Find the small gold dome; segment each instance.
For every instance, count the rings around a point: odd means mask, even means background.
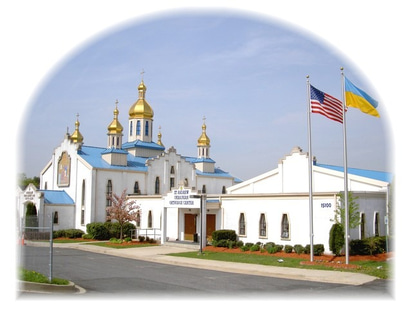
[[[108,133],[111,134],[118,134],[123,132],[123,128],[119,121],[118,120],[118,116],[119,112],[117,108],[118,101],[116,101],[116,107],[113,113],[114,115],[114,117],[112,121],[108,127]]]
[[[138,87],[139,97],[137,101],[133,104],[129,110],[129,114],[130,118],[148,118],[152,119],[154,115],[154,114],[153,110],[149,104],[145,99],[146,86],[145,85],[143,81],[142,81]]]
[[[77,119],[75,123],[75,130],[71,136],[70,137],[71,141],[73,141],[75,143],[82,143],[83,141],[83,137],[79,130],[80,122],[78,120],[78,116],[77,114]]]
[[[210,140],[206,133],[206,127],[205,122],[202,126],[202,133],[198,140],[198,146],[209,146],[210,144]]]

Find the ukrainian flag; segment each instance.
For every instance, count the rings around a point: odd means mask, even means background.
[[[345,88],[346,106],[353,107],[360,109],[364,113],[377,117],[381,117],[380,116],[377,110],[378,102],[375,100],[362,90],[353,85],[351,81],[345,77]]]

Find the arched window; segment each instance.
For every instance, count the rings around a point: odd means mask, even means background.
[[[226,194],[226,188],[224,185],[222,188],[222,194]]]
[[[133,134],[133,124],[131,120],[130,122],[130,136],[134,135]]]
[[[58,224],[59,222],[58,212],[56,212],[58,211],[54,212],[53,218],[53,222],[54,224]]]
[[[203,185],[202,188],[202,193],[205,194],[206,194],[206,185]]]
[[[84,225],[85,219],[85,179],[83,179],[82,184],[81,201],[81,225]]]
[[[106,188],[106,207],[110,207],[112,204],[112,202],[110,198],[112,194],[112,184],[111,180],[108,180]]]
[[[81,199],[81,205],[84,206],[85,204],[85,179],[83,179],[82,184]]]
[[[156,177],[155,184],[155,194],[160,194],[160,181],[159,177]]]
[[[262,213],[260,216],[259,225],[259,236],[262,237],[266,237],[267,235],[267,230],[265,214]]]
[[[148,136],[149,134],[149,123],[147,120],[145,123],[145,136]]]
[[[137,122],[136,131],[136,133],[139,137],[141,134],[141,122],[139,119]]]
[[[175,170],[173,165],[172,167],[171,165],[170,174],[175,174]]]
[[[152,228],[152,213],[149,209],[148,218],[148,227],[149,229]]]
[[[139,194],[140,192],[139,188],[139,184],[137,180],[134,185],[134,190],[132,191],[136,194]]]
[[[245,218],[244,213],[241,213],[239,219],[239,235],[245,236],[246,235],[246,231]]]
[[[290,233],[289,235],[290,228],[289,219],[287,214],[283,214],[282,216],[281,227],[281,238],[284,239],[289,239],[290,237]]]
[[[379,226],[379,213],[377,212],[375,213],[374,224],[374,233],[375,237],[378,237],[380,233]]]

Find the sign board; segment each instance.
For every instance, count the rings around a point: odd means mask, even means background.
[[[167,194],[166,200],[165,207],[188,208],[200,208],[200,198],[194,198],[195,193],[191,192],[191,190],[182,188],[177,189],[171,191],[173,192]]]

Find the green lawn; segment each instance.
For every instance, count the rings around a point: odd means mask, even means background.
[[[300,262],[305,260],[304,259],[292,258],[288,258],[266,255],[259,255],[236,253],[214,252],[205,251],[202,255],[197,252],[177,253],[171,254],[169,255],[176,256],[223,261],[243,263],[247,263],[265,265],[283,267],[289,267],[307,269],[316,269],[332,271],[340,271],[362,273],[383,279],[387,279],[391,278],[391,270],[389,262],[363,261],[354,261],[349,263],[361,266],[357,269],[336,269],[321,265],[300,265]],[[279,258],[284,262],[278,262]]]
[[[50,283],[48,277],[40,273],[31,270],[27,270],[23,268],[19,268],[18,273],[18,278],[23,281],[33,282],[38,283],[42,283],[62,285],[68,285],[69,281],[65,279],[56,278],[52,278],[52,280]]]

